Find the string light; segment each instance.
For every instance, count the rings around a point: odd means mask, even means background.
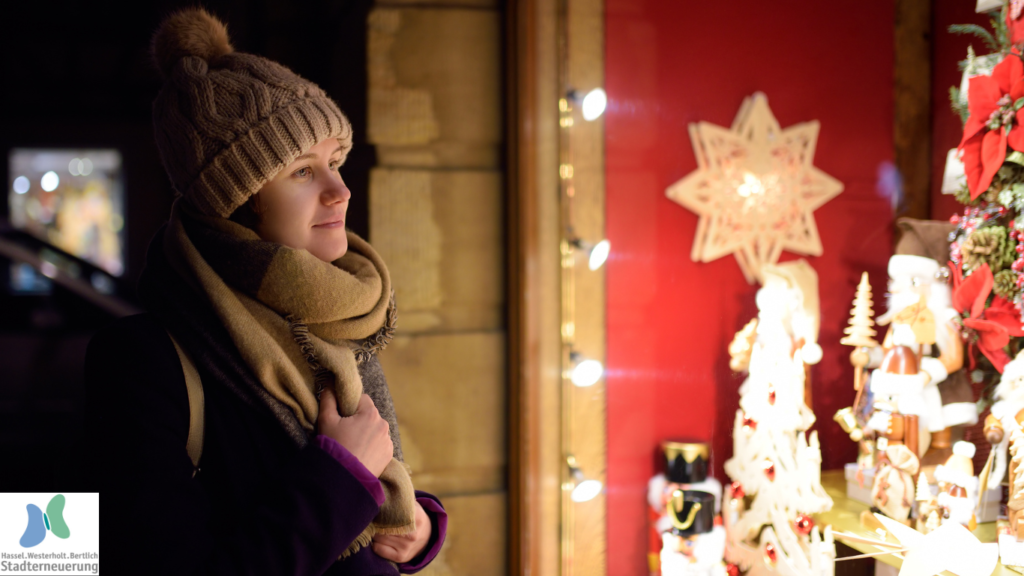
[[[603,489],[603,485],[600,481],[592,479],[585,479],[576,485],[572,492],[571,497],[574,502],[584,502],[594,499]]]
[[[575,361],[575,365],[570,373],[570,379],[575,386],[582,387],[588,387],[593,385],[599,381],[604,373],[604,368],[601,362],[597,360],[584,358],[575,351],[570,354],[571,361]]]
[[[576,528],[579,520],[594,521],[595,502],[605,490],[600,476],[604,460],[587,448],[596,438],[580,436],[578,417],[598,410],[603,394],[592,389],[604,376],[604,367],[598,359],[582,357],[576,350],[577,338],[583,341],[583,348],[588,351],[597,334],[583,333],[597,328],[592,321],[576,323],[577,282],[583,282],[588,308],[594,302],[588,297],[602,280],[592,272],[600,269],[609,256],[611,245],[588,227],[580,231],[595,242],[583,241],[576,229],[577,211],[582,207],[589,218],[594,207],[591,203],[601,197],[601,190],[592,188],[601,179],[590,179],[597,171],[590,162],[593,149],[588,144],[581,158],[574,158],[574,140],[593,138],[601,127],[585,125],[603,115],[608,99],[602,88],[595,88],[585,94],[572,89],[569,52],[568,1],[559,9],[559,72],[562,97],[558,101],[559,116],[558,163],[560,234],[559,247],[561,260],[560,315],[562,341],[560,397],[562,455],[567,457],[568,469],[563,469],[560,531],[562,576],[575,576],[592,573],[598,561],[590,556],[576,558]],[[578,450],[591,456],[596,478],[585,478],[572,455]],[[584,258],[590,271],[582,271]],[[588,541],[587,551],[592,552]]]
[[[603,484],[598,480],[586,478],[582,472],[578,467],[574,456],[570,455],[566,458],[569,469],[569,474],[571,481],[567,487],[571,489],[570,497],[572,501],[577,503],[586,502],[593,499],[601,493],[603,489]]]
[[[591,249],[588,261],[588,265],[591,271],[595,271],[601,267],[606,261],[610,253],[610,242],[606,239],[604,239],[599,242]]]
[[[559,100],[559,124],[561,128],[559,176],[562,191],[561,208],[563,236],[561,241],[562,265],[562,302],[561,317],[563,344],[566,354],[562,393],[563,445],[566,455],[574,451],[571,423],[574,418],[574,389],[592,387],[604,377],[604,366],[599,360],[584,357],[574,349],[576,338],[575,310],[576,302],[576,275],[577,257],[585,256],[589,270],[595,271],[601,268],[610,255],[610,243],[606,238],[594,243],[581,239],[574,231],[575,219],[574,205],[577,195],[571,133],[577,106],[581,109],[584,120],[592,121],[602,114],[606,105],[606,97],[603,90],[595,89],[582,98],[576,91],[569,91],[566,97]],[[568,455],[569,475],[563,486],[572,504],[592,501],[604,490],[600,480],[586,478],[577,466],[574,456]],[[568,528],[573,524],[571,505],[563,510],[563,527]]]
[[[568,243],[574,248],[587,254],[588,268],[592,271],[598,270],[606,261],[610,253],[610,243],[607,239],[603,239],[595,244],[586,241],[579,238],[574,238]]]
[[[593,121],[602,115],[606,108],[607,102],[607,97],[605,91],[600,88],[595,88],[588,93],[584,98],[582,104],[582,115],[586,121]]]
[[[606,109],[607,105],[607,96],[605,92],[602,88],[594,88],[584,95],[575,90],[571,90],[563,101],[570,101],[580,106],[583,118],[587,121],[593,121],[600,117]],[[564,128],[572,125],[571,119],[567,122],[563,121],[560,123]],[[562,112],[567,111],[562,108]]]

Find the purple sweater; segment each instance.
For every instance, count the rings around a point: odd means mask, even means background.
[[[427,544],[419,555],[409,562],[398,565],[400,573],[414,573],[425,567],[437,554],[443,544],[447,528],[447,515],[440,503],[428,494],[416,491],[417,501],[431,519],[431,535]],[[385,495],[379,480],[353,455],[344,447],[328,436],[318,435],[316,438],[318,446],[337,460],[363,485],[379,506],[385,502]]]

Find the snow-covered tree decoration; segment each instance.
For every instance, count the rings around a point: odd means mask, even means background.
[[[751,504],[745,508],[742,498],[729,498],[724,516],[728,533],[727,559],[749,575],[769,574],[787,576],[833,576],[835,549],[830,527],[808,526],[808,515],[829,510],[833,504],[820,482],[821,455],[816,433],[805,434],[816,418],[805,402],[805,360],[794,327],[808,321],[799,315],[818,314],[796,303],[817,300],[817,278],[810,266],[800,261],[766,268],[764,284],[757,294],[758,318],[757,337],[752,347],[748,375],[740,389],[741,398],[735,421],[733,457],[725,463],[725,471],[734,482],[730,495],[741,489]]]

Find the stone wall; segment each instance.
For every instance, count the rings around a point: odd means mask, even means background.
[[[399,311],[398,336],[381,357],[398,412],[406,461],[412,467],[415,486],[441,496],[450,516],[447,542],[438,558],[421,574],[486,576],[506,573],[507,459],[505,191],[503,173],[502,12],[495,0],[466,0],[439,5],[412,1],[378,3],[368,17],[368,141],[376,147],[378,163],[371,173],[369,195],[370,240],[390,266]]]

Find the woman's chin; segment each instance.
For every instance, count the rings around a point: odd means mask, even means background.
[[[333,262],[346,254],[348,249],[347,238],[343,238],[340,242],[334,242],[329,245],[321,244],[314,247],[307,248],[309,252],[321,260],[328,262]]]

